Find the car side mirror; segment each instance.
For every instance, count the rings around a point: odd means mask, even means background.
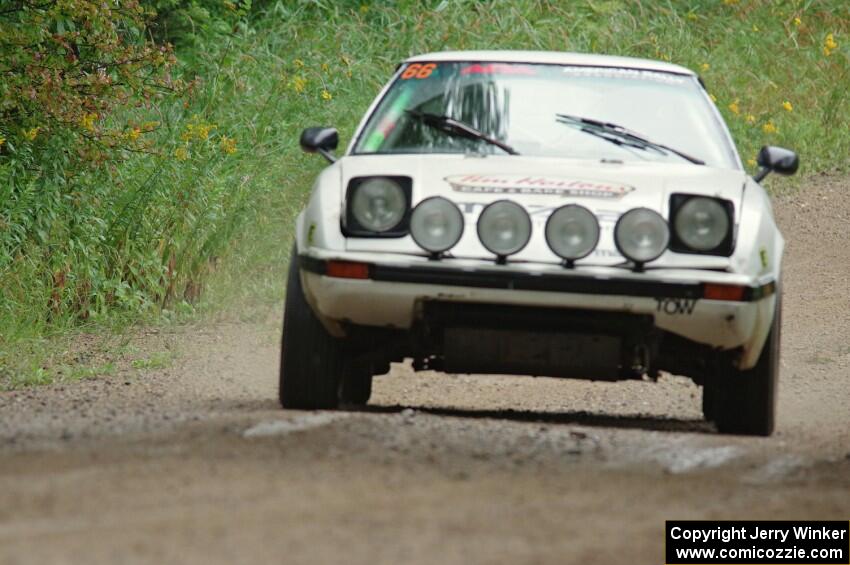
[[[336,159],[332,152],[337,148],[339,141],[338,131],[334,128],[330,127],[311,127],[303,130],[300,139],[300,145],[303,151],[310,153],[318,153],[325,157],[329,162],[334,163]]]
[[[757,157],[757,162],[761,169],[752,177],[758,182],[765,178],[770,172],[775,172],[782,175],[792,175],[797,172],[799,165],[799,158],[795,152],[781,147],[773,146],[763,146]]]

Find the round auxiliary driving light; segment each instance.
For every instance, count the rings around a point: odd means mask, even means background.
[[[620,217],[615,227],[614,237],[617,248],[623,256],[640,266],[656,259],[666,250],[669,242],[669,228],[662,216],[653,210],[646,208],[636,208],[627,212]]]
[[[530,239],[532,226],[530,217],[523,207],[511,201],[505,200],[499,200],[486,206],[480,215],[477,224],[477,232],[482,245],[501,259],[518,252],[524,248]]]
[[[703,197],[692,197],[687,200],[677,211],[673,222],[677,237],[688,247],[697,251],[710,251],[721,245],[727,236],[730,224],[727,210],[715,199]]]
[[[412,212],[410,220],[410,233],[415,242],[423,249],[433,254],[440,254],[454,247],[461,238],[464,227],[463,214],[457,206],[446,198],[437,196],[428,198],[420,202]]]
[[[548,218],[545,229],[545,238],[551,250],[562,259],[571,262],[587,256],[595,249],[599,239],[600,230],[597,218],[585,207],[574,204],[569,204],[561,207],[554,211]]]
[[[373,178],[362,182],[356,189],[352,198],[351,209],[354,218],[363,228],[376,232],[385,232],[395,227],[403,220],[407,207],[405,194],[401,186],[395,181],[385,178]]]

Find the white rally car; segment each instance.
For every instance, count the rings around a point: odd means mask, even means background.
[[[334,157],[339,137],[334,128],[307,128],[300,139],[303,150],[320,153],[332,163],[317,178],[306,209],[298,216],[286,296],[279,397],[284,408],[327,409],[368,402],[373,375],[388,372],[390,362],[411,358],[415,369],[462,373],[522,374],[605,380],[657,378],[660,370],[690,377],[704,388],[703,412],[722,432],[767,435],[774,429],[780,325],[782,238],[773,219],[770,199],[758,182],[769,172],[794,174],[799,162],[794,152],[776,147],[763,147],[755,179],[746,174],[726,126],[696,74],[685,68],[657,61],[570,53],[493,51],[433,53],[405,60],[366,113],[343,156]]]

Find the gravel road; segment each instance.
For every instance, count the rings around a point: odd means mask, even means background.
[[[361,412],[311,413],[279,410],[276,403],[277,338],[262,326],[222,324],[146,333],[133,339],[135,351],[175,351],[175,360],[164,369],[142,370],[125,367],[107,377],[0,393],[0,563],[400,563],[662,563],[664,519],[850,519],[850,191],[850,178],[818,177],[806,182],[802,190],[776,198],[776,213],[787,241],[782,365],[778,432],[768,439],[719,436],[700,419],[700,389],[683,378],[665,376],[659,382],[595,383],[552,379],[416,374],[402,364],[376,382],[371,407]]]

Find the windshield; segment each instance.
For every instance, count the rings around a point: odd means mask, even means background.
[[[737,169],[737,162],[722,125],[694,77],[661,72],[615,68],[525,64],[448,62],[444,63],[412,63],[405,67],[371,116],[354,147],[354,154],[431,153],[504,153],[498,147],[478,139],[457,135],[424,122],[416,112],[451,118],[511,147],[523,155],[631,161],[656,161],[687,162],[674,152],[653,150],[633,144],[614,143],[610,140],[564,124],[559,115],[576,116],[623,126],[654,142],[693,156],[711,166]]]

